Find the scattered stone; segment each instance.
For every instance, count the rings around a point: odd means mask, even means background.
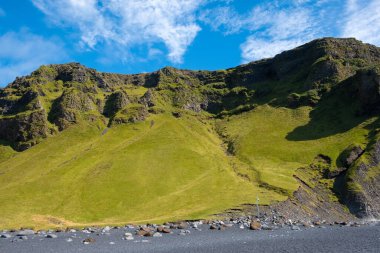
[[[48,234],[44,237],[53,239],[57,238],[57,235],[53,234]]]
[[[184,229],[188,228],[188,224],[185,222],[180,222],[182,223],[178,224],[178,229]]]
[[[154,232],[150,230],[145,230],[141,229],[137,231],[136,234],[136,235],[140,236],[149,237],[153,236]]]
[[[18,239],[23,240],[28,240],[28,237],[25,235],[21,236],[18,236]]]
[[[312,223],[316,226],[320,226],[321,224],[321,222],[319,221],[315,221]]]
[[[192,233],[188,230],[180,230],[182,231],[178,234],[184,236],[189,234]]]
[[[67,240],[66,238],[66,242],[72,242],[73,241],[72,238],[68,238]]]
[[[261,230],[261,225],[260,223],[256,221],[252,221],[250,224],[250,229],[253,230]]]
[[[123,239],[124,240],[134,240],[134,238],[132,234],[133,233],[125,233]]]
[[[123,237],[123,240],[127,240],[130,241],[134,240],[134,237],[132,236],[130,237]]]
[[[83,240],[82,243],[87,245],[91,243],[95,243],[93,242],[97,241],[93,238],[87,238]]]
[[[161,229],[156,231],[158,231],[159,232],[169,234],[167,233],[172,233],[172,231],[168,228],[164,227]]]
[[[33,235],[35,234],[35,231],[34,230],[26,229],[27,230],[22,230],[17,233],[17,236]]]
[[[151,228],[144,226],[145,227],[141,227],[140,230],[147,232],[151,232],[153,230]]]
[[[244,229],[245,228],[243,224],[239,226],[240,229]]]
[[[107,226],[102,229],[102,233],[106,233],[110,231],[111,229],[111,227]]]
[[[301,230],[300,227],[299,227],[295,225],[294,225],[290,228],[293,230]]]
[[[75,233],[78,232],[74,229],[70,229],[69,232],[71,233]]]
[[[1,234],[0,237],[1,238],[7,239],[13,237],[9,234]]]
[[[210,227],[211,231],[212,230],[218,229],[218,228],[215,224],[211,224]]]
[[[162,234],[158,232],[155,232],[153,235],[153,237],[162,237]]]
[[[113,245],[115,244],[115,242],[111,242],[108,244]]]

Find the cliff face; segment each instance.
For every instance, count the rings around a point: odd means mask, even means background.
[[[225,119],[232,115],[237,115],[265,104],[270,106],[295,109],[303,106],[312,107],[316,110],[335,110],[334,106],[325,101],[344,99],[353,106],[348,113],[358,115],[358,120],[378,116],[380,104],[380,48],[360,42],[354,39],[339,39],[327,38],[314,41],[292,50],[281,53],[275,57],[220,71],[197,71],[183,70],[167,67],[152,73],[129,75],[101,73],[76,63],[43,66],[28,76],[18,78],[6,87],[0,90],[0,139],[18,151],[23,151],[68,128],[83,121],[96,125],[109,127],[122,124],[131,124],[145,120],[151,115],[164,113],[171,109],[177,118],[187,112],[194,114],[205,114],[211,119]],[[367,144],[358,155],[352,154],[350,162],[326,172],[331,180],[335,180],[335,192],[342,203],[348,206],[351,212],[360,217],[371,216],[379,216],[380,210],[379,184],[380,176],[380,145],[375,122]]]

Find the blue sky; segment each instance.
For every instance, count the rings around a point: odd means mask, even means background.
[[[316,38],[329,36],[338,37],[355,37],[363,41],[380,46],[380,0],[283,0],[273,1],[241,0],[14,0],[0,0],[0,86],[4,86],[19,76],[28,74],[43,64],[60,63],[75,61],[101,71],[124,73],[150,72],[166,66],[190,69],[220,69],[263,58],[271,57],[284,50],[290,49]]]

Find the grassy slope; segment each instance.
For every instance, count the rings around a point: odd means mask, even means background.
[[[121,125],[110,129],[102,136],[102,129],[85,125],[75,126],[46,140],[42,143],[5,161],[0,163],[0,211],[1,215],[0,220],[1,227],[34,226],[41,227],[61,224],[66,225],[77,225],[103,223],[158,221],[203,217],[230,207],[253,201],[259,193],[263,203],[282,198],[278,194],[261,189],[253,183],[239,177],[232,169],[230,159],[225,154],[220,141],[211,127],[191,118],[177,118],[165,114],[152,116],[145,122],[129,125]],[[151,129],[150,120],[156,121]]]
[[[348,146],[353,143],[366,143],[369,130],[364,127],[374,120],[372,118],[361,124],[351,125],[355,118],[349,115],[340,114],[339,106],[323,115],[322,117],[317,115],[317,119],[310,119],[310,107],[302,107],[298,109],[276,108],[267,105],[263,105],[250,112],[232,117],[225,121],[219,123],[221,129],[233,141],[237,157],[250,165],[258,172],[260,181],[276,188],[281,192],[290,194],[299,187],[293,176],[296,169],[310,164],[315,156],[322,154],[330,156],[332,161],[336,161],[340,153]],[[342,125],[342,131],[334,133],[328,133],[332,129],[340,129]],[[297,129],[302,129],[299,131],[294,131]]]

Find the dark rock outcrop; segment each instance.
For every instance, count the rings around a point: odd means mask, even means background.
[[[38,143],[39,139],[47,137],[49,130],[47,122],[47,117],[44,109],[40,109],[42,110],[33,111],[29,113],[21,114],[12,117],[0,118],[0,139],[2,139],[12,143],[15,149],[21,151],[26,149]]]
[[[380,139],[378,136],[375,142],[370,144],[366,151],[356,162],[351,165],[344,178],[344,187],[342,191],[343,202],[349,207],[350,211],[359,217],[371,217],[379,219],[380,217]]]
[[[109,117],[110,117],[114,115],[119,111],[128,105],[129,101],[130,103],[128,96],[125,92],[121,91],[117,91],[113,93],[106,99],[106,101],[104,110],[104,114]]]

